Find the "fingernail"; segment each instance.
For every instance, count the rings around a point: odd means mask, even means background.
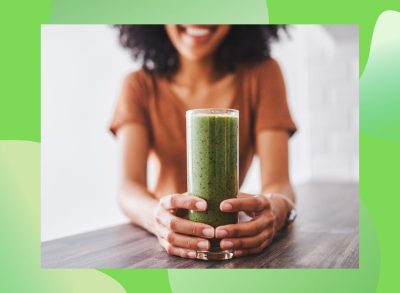
[[[229,233],[225,230],[223,229],[220,229],[216,230],[216,237],[219,238],[223,238],[227,236],[228,234]]]
[[[208,249],[209,244],[208,241],[199,241],[197,244],[198,248],[201,249]]]
[[[222,203],[220,207],[222,211],[228,211],[232,209],[232,205],[229,203]]]
[[[210,228],[204,228],[202,232],[204,236],[210,237],[214,237],[214,229]]]
[[[234,253],[235,256],[239,256],[243,254],[243,251],[241,250],[235,250]]]
[[[222,245],[223,247],[221,248],[228,249],[233,247],[233,242],[229,241],[222,241]]]
[[[206,202],[202,201],[197,201],[195,205],[198,210],[205,210],[207,206]]]
[[[194,251],[189,251],[188,253],[188,257],[191,258],[196,258],[196,252]]]

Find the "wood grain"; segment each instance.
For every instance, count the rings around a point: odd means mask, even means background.
[[[42,268],[49,268],[358,268],[358,184],[334,184],[314,183],[296,187],[298,214],[296,221],[289,229],[279,235],[270,246],[258,255],[242,257],[226,261],[213,261],[190,260],[167,255],[159,245],[156,238],[140,228],[130,224],[125,224],[42,243]]]

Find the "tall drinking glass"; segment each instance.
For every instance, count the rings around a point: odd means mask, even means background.
[[[207,210],[202,212],[196,211],[189,211],[189,220],[208,224],[214,227],[224,225],[237,223],[237,213],[229,213],[220,211],[220,203],[224,200],[236,197],[238,193],[238,137],[239,111],[228,109],[194,109],[186,112],[187,159],[187,176],[188,190],[189,194],[200,197],[207,201]],[[207,260],[218,260],[229,259],[233,257],[233,252],[230,250],[221,250],[219,240],[215,238],[211,240],[211,248],[207,251],[197,251],[197,258]]]

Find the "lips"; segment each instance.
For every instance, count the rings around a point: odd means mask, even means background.
[[[210,39],[210,38],[215,31],[217,27],[218,26],[212,25],[179,25],[179,29],[185,38],[189,39],[189,41],[196,43],[200,42],[204,42]]]

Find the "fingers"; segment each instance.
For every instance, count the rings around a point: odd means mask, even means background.
[[[258,217],[251,221],[217,227],[215,232],[216,234],[216,238],[225,238],[229,237],[232,238],[249,236],[253,236],[258,234],[264,230],[267,226],[273,226],[274,221],[274,217],[268,213],[262,216]]]
[[[161,245],[166,251],[169,255],[173,255],[178,256],[185,258],[189,258],[193,259],[196,258],[196,251],[189,249],[187,249],[180,247],[173,246],[173,245],[169,243],[164,239],[160,239],[160,243]]]
[[[213,238],[215,233],[214,228],[206,224],[200,223],[195,222],[180,218],[172,214],[167,211],[157,213],[156,218],[157,223],[165,227],[169,230],[176,233],[196,236],[206,238]]]
[[[260,246],[256,248],[246,249],[239,249],[234,251],[234,254],[237,258],[238,256],[242,256],[259,253],[272,243],[272,239],[266,239]]]
[[[265,209],[269,209],[270,205],[269,200],[262,196],[250,196],[245,194],[241,194],[240,197],[236,198],[229,199],[221,202],[220,207],[221,211],[226,212],[237,212],[241,211],[248,212],[259,212]]]
[[[171,231],[166,228],[165,228],[159,233],[159,237],[166,240],[167,242],[173,246],[178,247],[194,250],[208,250],[210,247],[210,242],[207,240],[203,238],[195,237],[188,236],[176,233]]]
[[[272,239],[273,235],[273,230],[271,229],[265,229],[265,230],[258,234],[254,236],[250,237],[232,238],[228,238],[224,239],[220,242],[220,245],[222,249],[232,249],[236,250],[247,249],[255,249],[261,247],[264,242],[268,239]]]
[[[178,208],[200,211],[205,211],[207,208],[207,202],[204,200],[198,197],[186,194],[170,194],[172,195],[167,195],[163,197],[160,199],[160,203],[163,208],[168,210],[173,209],[180,209]]]

